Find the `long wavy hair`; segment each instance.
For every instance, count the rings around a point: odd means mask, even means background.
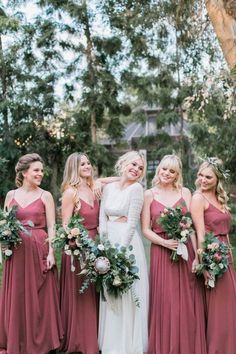
[[[15,183],[17,187],[21,187],[23,184],[24,177],[23,174],[25,172],[29,169],[31,164],[35,162],[41,162],[43,165],[43,160],[39,154],[35,153],[29,153],[31,154],[26,154],[20,157],[15,167],[16,176],[15,179]]]
[[[177,174],[176,180],[174,181],[173,186],[174,188],[178,189],[182,188],[183,183],[182,172],[182,163],[180,159],[177,155],[173,154],[169,155],[165,155],[157,166],[154,177],[152,181],[152,187],[157,186],[161,183],[159,175],[159,173],[162,168],[166,168],[174,170]]]
[[[68,156],[67,160],[66,161],[63,176],[63,180],[61,186],[61,191],[62,193],[67,189],[71,187],[74,189],[74,203],[76,208],[79,209],[80,207],[80,201],[78,196],[78,192],[79,186],[81,182],[80,172],[81,158],[85,156],[89,161],[90,161],[88,156],[84,153],[80,152],[82,153],[75,152]],[[90,177],[87,177],[87,183],[91,189],[93,186],[93,169],[92,167],[92,172]]]
[[[200,166],[197,173],[197,178],[195,182],[197,189],[201,189],[200,188],[199,176],[202,171],[207,168],[210,168],[217,178],[216,190],[215,191],[216,197],[221,206],[226,210],[230,210],[230,209],[227,204],[229,199],[223,185],[224,179],[224,177],[221,172],[221,166],[223,169],[223,165],[222,160],[215,158],[213,159],[216,161],[214,164],[207,162],[209,161],[204,161]]]
[[[129,151],[121,156],[117,161],[115,165],[115,169],[116,173],[120,176],[122,175],[127,165],[139,159],[141,159],[143,162],[144,167],[141,175],[139,179],[139,181],[141,181],[145,175],[146,171],[146,161],[144,157],[145,156],[141,154],[137,151]]]

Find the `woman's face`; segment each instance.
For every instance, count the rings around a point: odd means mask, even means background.
[[[164,165],[164,166],[161,167],[159,171],[158,176],[160,180],[161,184],[166,184],[164,185],[173,184],[175,182],[178,177],[178,172],[172,168],[168,167]]]
[[[79,170],[79,174],[81,178],[86,178],[91,176],[92,172],[92,166],[90,162],[87,157],[83,155],[81,158],[80,163]]]
[[[206,167],[208,168],[203,169],[198,173],[198,177],[197,182],[199,185],[202,191],[204,191],[215,190],[217,183],[217,177],[210,167]]]
[[[141,159],[134,160],[128,163],[128,165],[126,165],[123,171],[123,176],[124,176],[130,181],[135,181],[139,180],[143,173],[144,169],[144,163],[142,159],[140,158]]]
[[[40,185],[43,178],[44,173],[43,170],[43,164],[39,161],[38,161],[31,163],[30,166],[27,171],[23,172],[23,176],[25,181],[26,181],[30,184],[39,186]]]

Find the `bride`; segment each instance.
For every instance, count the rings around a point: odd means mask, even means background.
[[[116,299],[112,298],[107,295],[107,302],[100,300],[99,333],[99,347],[103,354],[142,354],[147,352],[148,331],[147,326],[148,302],[148,279],[147,268],[144,250],[139,230],[140,216],[143,203],[143,189],[139,181],[144,177],[146,164],[144,158],[137,151],[131,151],[121,156],[118,160],[115,167],[121,178],[118,182],[111,183],[104,188],[100,211],[100,221],[99,225],[101,235],[106,234],[112,244],[118,243],[124,246],[133,245],[132,253],[135,255],[137,265],[139,269],[139,279],[134,284],[133,289],[124,294],[120,298]],[[141,307],[137,307],[133,299],[132,290],[133,290],[139,299]]]

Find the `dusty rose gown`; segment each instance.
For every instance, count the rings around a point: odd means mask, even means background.
[[[0,302],[0,348],[6,349],[8,354],[44,354],[60,346],[60,340],[63,334],[60,315],[59,304],[59,291],[57,273],[55,265],[51,270],[47,270],[46,264],[46,260],[48,253],[48,248],[46,228],[45,207],[40,197],[24,208],[20,206],[13,197],[10,205],[17,205],[18,208],[16,216],[25,226],[30,219],[34,223],[34,227],[27,227],[30,234],[20,233],[23,241],[18,248],[14,249],[12,257],[5,261],[3,275]]]
[[[214,289],[208,289],[203,285],[205,290],[206,300],[207,328],[207,344],[208,354],[236,354],[236,278],[232,258],[230,257],[230,263],[226,273],[224,273],[222,277],[216,280],[216,285]],[[209,202],[209,207],[204,213],[204,219],[206,232],[213,232],[218,238],[228,244],[227,236],[229,233],[231,221],[231,214],[223,212],[210,203]]]
[[[75,272],[71,272],[71,261],[68,255],[63,254],[62,258],[60,283],[61,293],[61,298],[60,302],[62,321],[65,334],[64,340],[61,349],[67,353],[76,352],[81,352],[84,354],[94,354],[99,353],[97,336],[98,328],[98,296],[95,290],[94,286],[90,286],[82,295],[79,291],[83,281],[82,277],[77,275],[80,270],[79,262],[74,259]],[[89,231],[89,235],[94,239],[97,233],[99,210],[99,203],[95,199],[93,207],[81,199],[80,198],[81,206],[79,213],[84,219],[84,226]]]
[[[193,248],[190,239],[187,245],[189,257],[188,262],[181,258],[175,263],[170,260],[171,251],[164,247],[154,244],[151,245],[150,269],[150,297],[149,320],[149,337],[148,354],[206,354],[206,349],[204,319],[204,312],[203,299],[199,293],[195,276],[191,271],[194,254]],[[155,199],[153,199],[150,209],[151,216],[152,230],[164,239],[168,238],[156,221],[164,210],[165,206]],[[181,197],[172,207],[182,206],[183,212],[187,211],[185,200]]]

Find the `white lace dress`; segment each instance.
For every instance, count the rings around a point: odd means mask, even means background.
[[[136,281],[133,288],[140,301],[140,307],[136,306],[133,300],[131,290],[123,295],[121,298],[115,299],[109,297],[107,302],[100,300],[99,325],[99,347],[103,354],[142,354],[147,352],[148,332],[148,275],[145,255],[140,230],[140,215],[143,203],[143,188],[139,183],[135,183],[122,190],[119,187],[118,182],[107,185],[104,191],[100,211],[100,233],[106,233],[108,238],[113,244],[118,243],[126,246],[131,244],[136,258],[136,262],[139,269],[139,274],[140,280]],[[127,216],[127,222],[122,223],[114,220],[123,216]]]

